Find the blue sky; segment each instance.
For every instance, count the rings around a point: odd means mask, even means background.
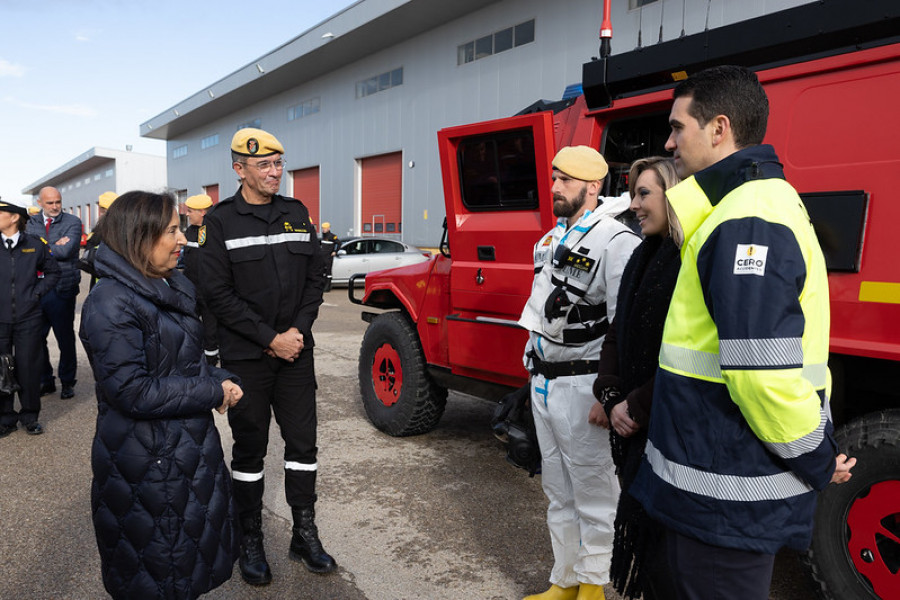
[[[0,154],[0,198],[24,198],[21,190],[94,146],[124,149],[129,143],[136,152],[165,155],[164,142],[139,137],[139,125],[217,80],[284,43],[350,5],[356,0],[286,0],[279,2],[255,2],[227,0],[0,0]]]

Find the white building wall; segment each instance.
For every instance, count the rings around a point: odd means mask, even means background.
[[[130,152],[119,155],[115,162],[117,176],[115,188],[109,188],[119,194],[134,190],[140,190],[158,193],[164,193],[168,190],[167,181],[167,170],[165,157]]]

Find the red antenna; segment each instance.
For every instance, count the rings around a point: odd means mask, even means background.
[[[611,20],[611,0],[604,0],[603,15],[600,31],[601,46],[600,49],[600,57],[605,58],[609,56],[611,52],[612,25]]]

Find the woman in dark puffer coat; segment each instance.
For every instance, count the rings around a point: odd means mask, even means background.
[[[665,319],[680,267],[680,247],[684,238],[680,225],[665,196],[665,191],[679,182],[672,158],[651,157],[634,161],[629,173],[629,188],[632,198],[631,209],[635,212],[645,239],[635,250],[625,268],[619,287],[616,316],[602,345],[598,377],[594,384],[594,392],[609,418],[612,455],[622,487],[614,524],[614,543],[610,574],[613,587],[626,598],[637,598],[643,596],[644,600],[663,600],[675,597],[671,572],[666,561],[662,527],[656,525],[628,492],[637,472],[647,442],[647,428],[653,400],[652,396]]]
[[[221,444],[211,411],[216,409],[223,413],[243,395],[230,372],[208,366],[202,355],[202,325],[196,315],[195,287],[174,267],[185,239],[178,227],[178,217],[172,197],[132,191],[120,197],[104,217],[95,266],[100,279],[83,306],[80,334],[94,373],[98,403],[97,427],[92,449],[92,511],[105,588],[115,599],[195,598],[229,579],[238,553],[230,475],[226,467]]]

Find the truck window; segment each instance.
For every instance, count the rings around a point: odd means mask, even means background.
[[[473,211],[520,210],[535,210],[538,206],[538,196],[533,132],[529,129],[522,129],[475,136],[461,140],[457,150],[463,203],[466,208]]]
[[[627,177],[631,164],[637,159],[652,156],[668,156],[672,155],[664,147],[671,130],[668,122],[669,112],[664,112],[609,122],[605,129],[601,152],[610,166],[610,190],[603,195],[617,196],[629,189]]]

